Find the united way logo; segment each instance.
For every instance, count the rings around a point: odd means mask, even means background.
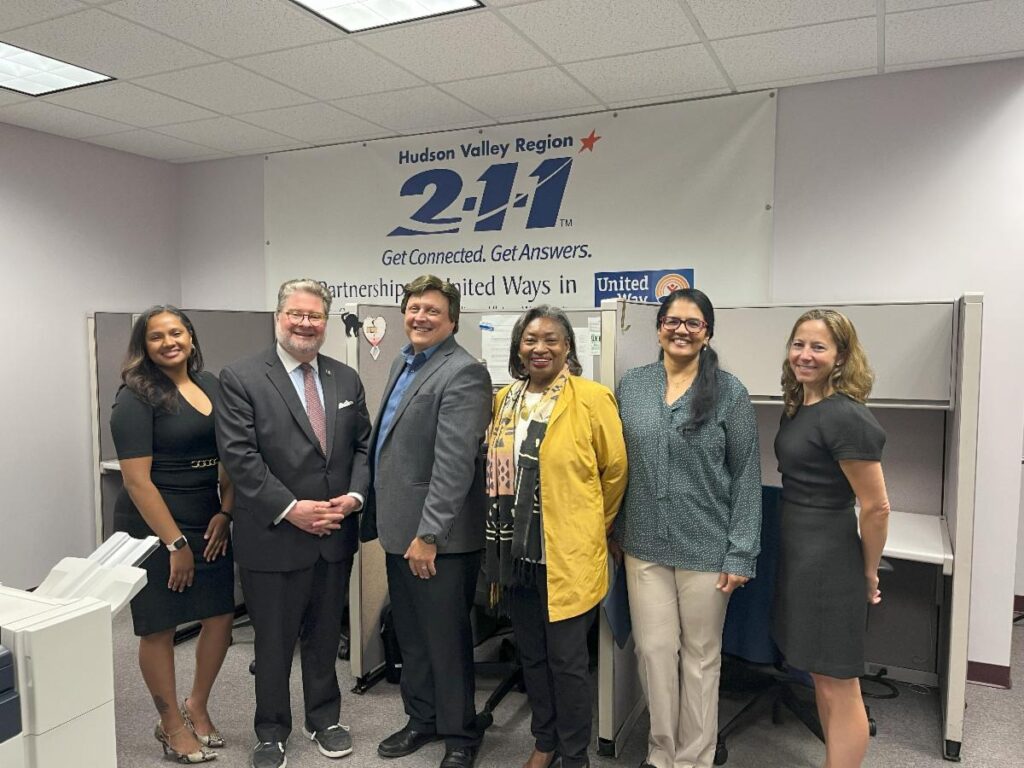
[[[675,290],[690,288],[692,287],[692,270],[687,270],[689,277],[679,272],[671,272],[659,278],[655,286],[655,298],[660,301]]]
[[[691,267],[684,269],[601,272],[595,273],[595,282],[594,286],[595,306],[600,306],[602,300],[610,298],[622,298],[634,301],[659,302],[674,290],[693,287],[694,279],[694,271]]]

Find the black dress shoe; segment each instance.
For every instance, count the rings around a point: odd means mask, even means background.
[[[478,753],[479,747],[475,746],[464,746],[460,747],[448,747],[440,764],[440,768],[473,768]]]
[[[384,758],[394,758],[403,757],[414,753],[427,744],[441,739],[436,733],[423,733],[406,726],[383,740],[378,747],[378,754]]]

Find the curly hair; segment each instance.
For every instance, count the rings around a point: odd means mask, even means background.
[[[793,416],[803,402],[803,385],[797,381],[789,363],[788,351],[799,328],[805,322],[819,320],[826,326],[837,348],[837,361],[829,378],[829,385],[834,392],[842,393],[861,403],[866,402],[874,384],[874,374],[869,365],[866,353],[859,340],[855,327],[845,315],[833,309],[817,308],[804,312],[795,322],[787,342],[787,354],[783,361],[781,382],[785,412],[788,416]]]
[[[157,315],[168,313],[177,317],[191,336],[192,349],[187,362],[187,370],[190,377],[203,370],[203,359],[198,339],[191,321],[183,311],[171,305],[158,305],[149,308],[139,316],[133,325],[129,341],[128,349],[121,371],[123,385],[152,407],[167,412],[176,412],[178,405],[178,390],[174,383],[150,358],[147,352],[145,339],[149,320]]]
[[[547,305],[539,305],[528,310],[518,319],[513,328],[511,337],[509,361],[509,372],[513,379],[529,379],[529,374],[519,355],[519,350],[526,327],[535,320],[545,318],[553,320],[561,326],[568,345],[567,364],[571,375],[582,375],[582,366],[578,357],[575,336],[570,320],[561,308]]]

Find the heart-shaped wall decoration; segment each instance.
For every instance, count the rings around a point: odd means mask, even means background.
[[[370,354],[375,361],[380,355],[379,346],[383,339],[386,333],[387,325],[386,321],[382,316],[376,317],[367,317],[362,322],[362,330],[364,336],[371,346]]]

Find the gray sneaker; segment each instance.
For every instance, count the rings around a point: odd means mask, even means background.
[[[260,742],[254,747],[251,759],[251,768],[285,768],[287,765],[287,759],[285,755],[285,748],[283,742]]]
[[[330,758],[339,758],[349,755],[353,750],[351,737],[347,729],[338,723],[317,731],[310,731],[307,727],[303,726],[303,733],[316,743],[320,753]]]

